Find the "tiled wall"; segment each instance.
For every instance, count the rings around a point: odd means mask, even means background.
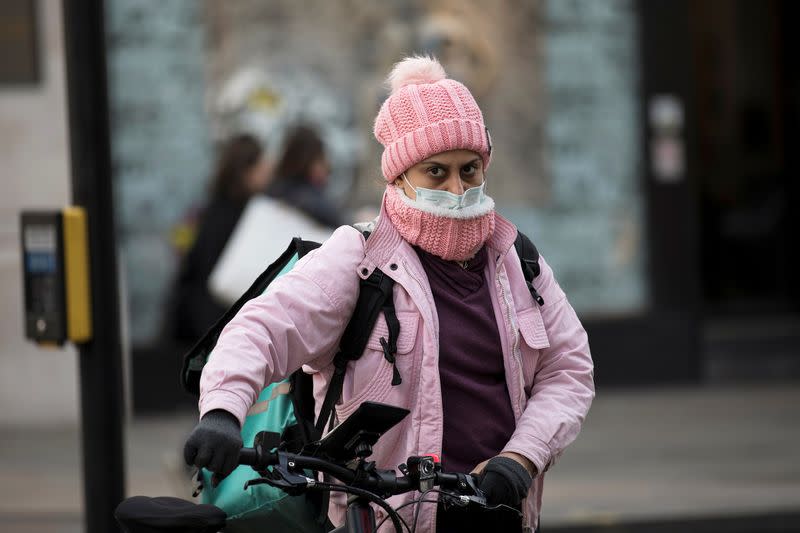
[[[643,197],[641,186],[641,148],[640,144],[636,13],[632,0],[574,1],[550,0],[544,3],[544,75],[548,112],[545,129],[546,169],[552,183],[552,195],[547,203],[532,208],[528,206],[510,206],[504,210],[525,231],[529,233],[553,267],[573,306],[582,314],[604,315],[635,312],[647,306],[647,289],[645,267]]]
[[[190,206],[201,199],[212,159],[209,128],[204,105],[206,95],[203,9],[201,3],[194,0],[172,0],[165,2],[146,0],[109,0],[106,7],[108,50],[108,65],[116,216],[119,242],[122,254],[120,264],[124,271],[133,342],[146,340],[158,332],[164,294],[175,268],[175,255],[167,234]]]

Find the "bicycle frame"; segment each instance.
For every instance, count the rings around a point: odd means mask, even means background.
[[[345,523],[341,528],[337,528],[334,532],[349,533],[372,533],[377,529],[374,511],[368,500],[358,497],[354,497],[348,504]]]

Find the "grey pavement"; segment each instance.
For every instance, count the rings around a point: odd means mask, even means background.
[[[764,384],[600,390],[581,435],[546,476],[542,524],[543,528],[679,520],[709,517],[739,517],[800,512],[800,383],[768,383]],[[45,428],[0,427],[0,531],[31,533],[70,533],[82,531],[82,500],[79,432],[77,427]],[[127,435],[128,494],[171,495],[190,498],[189,482],[180,460],[180,446],[196,418],[191,412],[154,418],[137,418],[129,424]]]

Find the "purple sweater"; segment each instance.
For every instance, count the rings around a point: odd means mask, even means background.
[[[504,363],[500,337],[485,273],[488,252],[483,247],[464,269],[458,263],[444,260],[417,248],[417,253],[429,280],[439,319],[439,362],[444,422],[442,463],[445,470],[468,473],[479,463],[498,454],[510,439],[516,425],[505,378]]]

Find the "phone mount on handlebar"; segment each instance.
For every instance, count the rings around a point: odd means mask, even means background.
[[[302,455],[319,458],[335,463],[345,463],[357,458],[361,460],[357,469],[360,475],[370,475],[375,469],[374,463],[367,463],[363,460],[372,453],[372,447],[384,433],[401,421],[410,411],[394,406],[372,402],[363,402],[349,418],[331,431],[325,438],[307,445],[301,451]],[[254,469],[262,476],[246,482],[245,489],[251,486],[265,483],[283,490],[291,495],[299,494],[316,484],[316,479],[305,476],[302,470],[298,468],[290,454],[277,453],[278,463],[267,469],[265,465],[253,464]],[[254,443],[258,457],[271,449],[280,447],[272,438],[274,434],[262,432],[256,436]]]
[[[396,425],[409,414],[408,410],[403,408],[374,402],[363,402],[352,415],[336,427],[323,438],[304,447],[301,454],[327,458],[334,462],[345,462],[358,458],[362,459],[371,455],[373,446],[383,434]]]

